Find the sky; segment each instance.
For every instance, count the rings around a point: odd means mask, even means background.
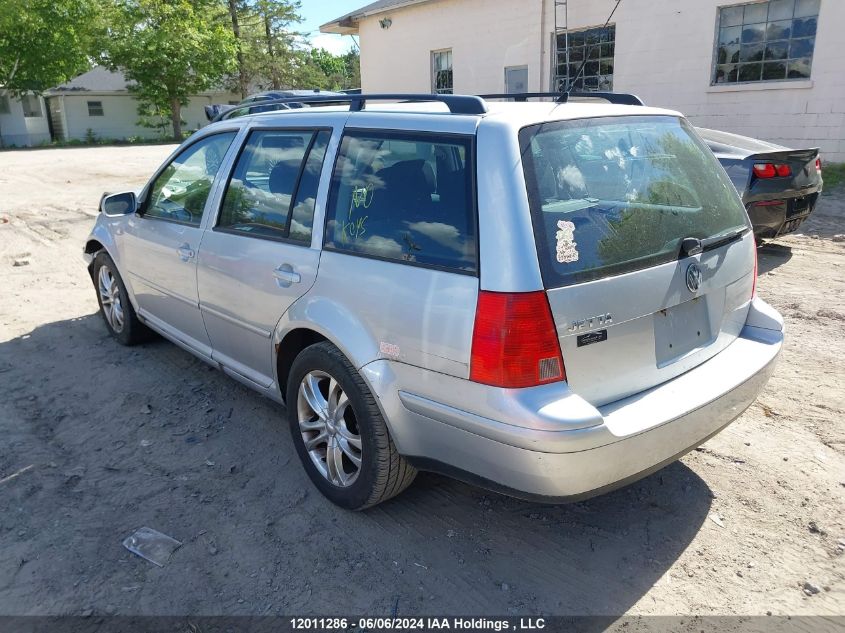
[[[324,48],[334,54],[344,53],[354,46],[351,37],[331,34],[322,34],[318,31],[320,25],[339,17],[368,4],[372,0],[301,0],[300,14],[304,20],[297,28],[301,31],[307,33],[312,46]]]

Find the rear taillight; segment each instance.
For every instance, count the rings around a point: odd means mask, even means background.
[[[761,163],[755,163],[753,167],[754,174],[759,178],[764,179],[779,177],[787,177],[791,175],[791,169],[789,165],[785,164]]]
[[[815,166],[816,170],[820,175],[822,171],[822,169],[821,158],[817,158],[815,162]]]
[[[518,388],[535,386],[565,379],[565,372],[554,322],[545,292],[506,293],[479,291],[472,343],[470,379],[476,382],[507,388]]]

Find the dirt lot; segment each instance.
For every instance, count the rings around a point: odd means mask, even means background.
[[[324,501],[304,476],[282,418],[282,411],[164,340],[129,350],[116,344],[106,333],[80,253],[101,192],[138,186],[172,148],[170,146],[39,150],[0,153],[0,560],[0,614],[265,614],[286,613],[666,614],[845,614],[843,567],[845,539],[845,244],[831,239],[845,230],[845,190],[826,195],[804,233],[773,242],[761,252],[758,292],[785,315],[789,337],[776,374],[756,404],[724,432],[679,462],[639,483],[600,498],[568,506],[545,506],[514,500],[426,473],[401,497],[365,513],[349,514]],[[161,569],[125,551],[120,542],[139,526],[151,526],[185,543]],[[807,595],[805,581],[819,592]]]

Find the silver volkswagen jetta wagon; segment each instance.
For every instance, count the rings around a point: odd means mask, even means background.
[[[293,440],[309,477],[326,497],[345,508],[363,509],[396,495],[411,483],[418,469],[432,470],[523,498],[563,501],[594,495],[644,476],[671,462],[724,428],[752,403],[772,372],[784,338],[781,316],[755,295],[756,250],[747,214],[724,170],[681,114],[659,109],[594,101],[499,103],[461,95],[374,96],[351,95],[348,106],[321,106],[319,97],[307,108],[224,118],[197,132],[172,154],[140,192],[106,196],[84,250],[106,325],[120,344],[141,342],[153,330],[257,391],[284,404]]]

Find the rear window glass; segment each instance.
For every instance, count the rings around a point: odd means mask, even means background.
[[[252,132],[236,165],[223,201],[218,228],[251,236],[284,239],[288,238],[305,242],[310,241],[317,186],[327,143],[330,135],[328,131],[261,130]]]
[[[465,137],[418,134],[352,131],[344,136],[336,165],[327,217],[326,246],[339,251],[403,262],[469,272],[476,271],[476,235],[471,160],[471,140]]]
[[[633,116],[552,122],[522,129],[519,136],[540,264],[546,287],[556,287],[631,271],[670,261],[678,256],[684,237],[707,238],[748,226],[747,216],[736,191],[711,152],[683,118],[664,116]]]

